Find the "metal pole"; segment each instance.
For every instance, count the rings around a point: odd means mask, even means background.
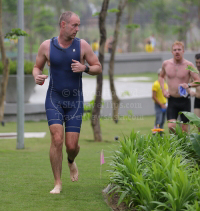
[[[17,59],[18,63],[17,70],[17,149],[23,149],[24,147],[24,38],[22,35],[18,40],[18,54]],[[24,30],[24,0],[18,0],[18,28],[21,28],[19,29]]]

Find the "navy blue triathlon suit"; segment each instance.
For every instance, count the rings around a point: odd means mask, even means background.
[[[83,107],[82,79],[82,73],[73,73],[72,68],[71,70],[72,59],[76,60],[80,62],[80,57],[81,53],[80,46],[80,39],[75,38],[72,43],[68,48],[63,48],[59,45],[57,37],[53,37],[50,42],[50,80],[49,87],[47,91],[45,106],[49,126],[55,124],[59,124],[63,125],[63,122],[65,122],[65,132],[76,132],[80,133],[81,123],[82,123]]]

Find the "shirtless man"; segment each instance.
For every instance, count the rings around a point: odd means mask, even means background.
[[[199,118],[200,116],[200,86],[196,87],[196,92],[194,92],[190,91],[191,96],[195,96],[194,107],[194,112]],[[196,66],[199,72],[199,77],[200,75],[200,54],[196,54],[195,57]],[[199,133],[200,131],[200,126],[198,129]]]
[[[164,96],[168,98],[167,120],[169,121],[168,126],[170,132],[174,132],[174,128],[176,127],[176,123],[172,123],[172,122],[177,120],[178,114],[181,111],[185,111],[190,112],[191,110],[191,104],[190,95],[185,98],[180,96],[178,89],[178,86],[183,86],[189,94],[189,88],[192,87],[196,87],[197,85],[193,83],[189,83],[191,77],[193,78],[194,82],[196,81],[200,81],[198,74],[185,69],[189,65],[193,67],[195,66],[192,63],[187,60],[183,58],[184,50],[184,45],[182,42],[176,41],[172,46],[172,50],[173,58],[168,60],[165,60],[162,65],[162,70],[160,74],[160,82],[163,92]],[[164,79],[165,75],[167,80],[168,86],[168,91],[164,89]],[[189,121],[182,113],[181,116],[181,121],[185,123]],[[188,130],[188,125],[182,124],[182,130],[187,132]]]
[[[61,176],[62,168],[62,150],[64,139],[65,139],[66,150],[68,158],[68,164],[70,172],[71,181],[78,181],[78,169],[74,159],[78,155],[80,147],[78,144],[80,130],[82,121],[83,109],[82,77],[82,72],[92,75],[96,75],[102,73],[102,67],[97,57],[93,52],[89,44],[84,40],[76,38],[76,35],[79,30],[80,20],[78,15],[70,11],[67,11],[61,14],[59,22],[60,30],[59,36],[43,42],[39,48],[36,63],[33,69],[33,74],[36,84],[42,85],[47,77],[48,76],[42,74],[42,71],[46,62],[50,65],[50,78],[49,87],[47,92],[45,106],[51,137],[50,156],[50,160],[54,177],[54,189],[50,193],[55,194],[59,194],[62,188]],[[85,59],[90,66],[84,65]],[[65,135],[64,133],[63,122],[65,122]]]

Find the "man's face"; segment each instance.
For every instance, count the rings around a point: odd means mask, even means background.
[[[79,17],[75,15],[72,15],[70,19],[69,23],[66,23],[65,34],[66,32],[67,37],[73,39],[75,38],[78,31],[79,31],[80,21]]]
[[[200,59],[196,59],[196,66],[198,70],[199,72],[200,70]]]
[[[182,46],[180,45],[174,45],[172,49],[172,53],[174,57],[174,60],[178,61],[182,60],[184,52],[184,50]]]

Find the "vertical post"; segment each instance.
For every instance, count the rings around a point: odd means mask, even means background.
[[[24,38],[22,35],[18,40],[18,54],[17,59],[18,63],[17,68],[17,149],[23,149],[24,147]],[[21,28],[19,29],[24,30],[24,0],[18,0],[18,28]]]

